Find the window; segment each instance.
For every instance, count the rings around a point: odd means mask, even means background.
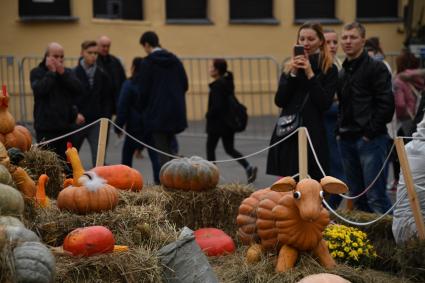
[[[319,21],[323,23],[340,23],[340,20],[336,19],[335,14],[335,0],[294,0],[295,14],[295,23],[302,23],[308,20],[315,20]]]
[[[387,21],[399,21],[398,4],[399,0],[357,0],[357,20],[360,21],[384,22]]]
[[[142,0],[93,0],[93,17],[96,18],[114,19],[137,20],[143,20],[143,9]]]
[[[199,24],[203,23],[208,24],[212,23],[207,19],[207,8],[208,4],[207,0],[166,0],[166,13],[167,23],[173,23],[192,24],[190,23]]]
[[[260,24],[277,24],[278,22],[273,15],[273,0],[230,0],[230,23],[244,23],[251,24],[249,23]]]
[[[76,20],[77,18],[71,16],[70,0],[19,0],[19,17],[23,20]]]

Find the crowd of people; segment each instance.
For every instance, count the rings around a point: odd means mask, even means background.
[[[354,22],[344,26],[340,35],[335,30],[324,30],[320,24],[308,22],[299,27],[294,53],[282,72],[274,103],[281,109],[280,118],[271,135],[270,144],[274,144],[287,136],[299,126],[307,127],[321,167],[317,164],[310,149],[308,154],[309,176],[318,180],[323,177],[323,171],[346,182],[352,195],[357,195],[370,185],[370,189],[353,203],[356,209],[378,213],[385,213],[391,208],[391,202],[387,194],[387,170],[380,174],[381,169],[388,154],[392,138],[396,135],[411,136],[416,129],[416,124],[422,120],[424,104],[422,94],[425,88],[424,74],[419,68],[419,60],[406,49],[397,58],[397,69],[394,79],[377,36],[366,39],[366,30],[360,23]],[[34,95],[34,123],[37,141],[49,140],[86,125],[102,117],[111,118],[116,114],[115,123],[139,140],[151,145],[161,152],[147,149],[152,165],[155,183],[159,183],[159,172],[162,165],[179,152],[176,134],[183,132],[187,127],[185,95],[188,89],[188,79],[183,65],[176,55],[161,47],[157,34],[151,30],[142,34],[139,42],[148,56],[134,58],[131,68],[131,77],[127,80],[122,63],[110,53],[111,40],[104,35],[96,41],[84,41],[81,45],[81,57],[75,69],[64,68],[64,49],[57,43],[50,43],[47,47],[43,61],[31,72],[31,84]],[[237,159],[246,171],[248,183],[256,180],[257,167],[250,164],[234,146],[235,131],[228,127],[223,119],[228,108],[228,97],[236,94],[233,76],[224,59],[214,59],[211,64],[209,74],[213,80],[209,85],[210,90],[206,118],[206,130],[207,134],[206,155],[208,160],[215,161],[215,150],[220,139],[227,154]],[[298,173],[297,136],[294,135],[268,150],[266,174],[279,176],[292,176]],[[99,125],[85,129],[71,138],[78,149],[86,138],[91,148],[93,166],[97,150]],[[131,166],[134,154],[144,148],[127,135],[122,150],[122,163]],[[67,139],[61,139],[48,145],[63,158]],[[337,208],[341,201],[340,196],[332,196],[329,200],[332,207]],[[395,181],[399,178],[397,159],[393,158]],[[345,57],[344,61],[338,60],[337,53],[340,44]],[[115,128],[115,134],[122,135],[120,128]]]

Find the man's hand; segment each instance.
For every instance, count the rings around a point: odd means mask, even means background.
[[[63,63],[59,62],[60,61],[55,60],[56,72],[60,74],[61,76],[64,73],[65,69]]]
[[[47,67],[49,71],[56,72],[56,59],[50,56],[46,57],[46,67]]]
[[[85,123],[85,117],[80,113],[78,113],[77,116],[75,123],[78,125],[81,125]]]

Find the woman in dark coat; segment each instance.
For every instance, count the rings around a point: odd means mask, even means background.
[[[144,129],[143,114],[137,109],[135,107],[139,92],[137,83],[133,80],[138,74],[140,70],[143,58],[139,57],[134,57],[131,68],[132,72],[132,77],[124,82],[121,88],[118,102],[117,115],[115,122],[121,128],[125,127],[125,131],[137,139],[147,143],[148,144],[152,144],[151,138],[145,133]],[[122,150],[122,158],[121,163],[128,166],[132,167],[134,151],[143,149],[142,145],[128,136],[126,136],[124,142]],[[159,176],[160,166],[157,153],[153,149],[147,148],[153,171],[153,176],[155,184],[160,184]],[[123,133],[117,128],[113,128],[119,137]]]
[[[211,77],[215,79],[209,86],[210,89],[208,103],[208,109],[206,114],[207,124],[206,122],[207,142],[207,158],[210,162],[216,160],[215,150],[220,138],[222,141],[225,152],[234,158],[238,158],[243,156],[234,147],[234,138],[235,132],[227,124],[225,117],[228,110],[229,112],[229,97],[235,95],[234,88],[233,74],[227,70],[227,62],[223,59],[214,59],[209,71]],[[257,167],[250,165],[246,159],[241,159],[237,161],[244,167],[247,175],[248,183],[254,182],[256,178]]]
[[[298,30],[297,44],[304,46],[305,54],[292,57],[280,79],[278,90],[275,96],[275,104],[282,109],[280,116],[293,114],[301,111],[302,125],[307,128],[320,163],[326,173],[328,169],[328,151],[324,121],[324,112],[331,106],[337,85],[338,73],[326,44],[321,25],[317,23],[306,23]],[[291,176],[299,173],[298,162],[298,138],[296,133],[285,141],[270,149],[268,153],[267,166],[267,174],[281,176]],[[308,174],[313,178],[319,180],[323,177],[309,148],[308,159]],[[270,145],[284,138],[276,136],[276,129],[272,135]],[[304,107],[301,106],[305,100]]]

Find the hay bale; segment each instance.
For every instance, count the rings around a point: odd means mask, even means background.
[[[62,245],[64,239],[68,233],[76,228],[95,225],[100,225],[108,227],[113,233],[117,244],[126,245],[132,247],[148,243],[153,243],[155,247],[159,248],[175,240],[178,235],[174,225],[166,218],[167,214],[161,207],[153,204],[146,204],[142,206],[128,205],[123,202],[117,206],[114,210],[101,213],[96,213],[84,215],[78,215],[70,212],[58,210],[54,201],[52,207],[44,209],[38,208],[34,209],[30,219],[25,219],[25,224],[30,229],[37,232],[45,243],[52,246],[57,246]]]
[[[386,283],[412,282],[407,279],[369,269],[364,269],[354,268],[344,265],[339,265],[334,269],[328,270],[323,267],[313,258],[307,254],[302,254],[296,264],[295,268],[284,273],[277,273],[274,271],[276,258],[272,256],[268,255],[263,256],[262,260],[256,264],[248,265],[243,257],[247,249],[243,247],[238,249],[236,253],[228,256],[222,257],[210,258],[210,261],[216,273],[219,278],[220,282],[243,283],[277,282],[282,283],[291,283],[296,282],[306,276],[313,274],[322,273],[326,272],[338,275],[354,283],[388,282]]]
[[[165,188],[161,186],[155,186],[145,187],[140,195],[133,195],[129,199],[129,205],[142,205],[154,203],[162,207],[167,213],[167,218],[179,228],[186,226],[193,230],[208,227],[214,227],[223,230],[232,237],[236,238],[237,225],[236,224],[236,219],[241,202],[255,190],[250,186],[235,184],[220,185],[215,189],[203,192],[179,191]]]
[[[65,161],[61,160],[57,154],[52,151],[46,150],[42,147],[32,146],[30,150],[24,153],[25,157],[18,165],[22,167],[27,171],[29,175],[33,180],[37,181],[41,174],[46,174],[49,176],[49,180],[46,186],[46,194],[51,198],[57,198],[57,196],[62,187],[64,179],[64,169],[66,165]]]
[[[127,252],[122,252],[83,258],[77,258],[65,256],[57,257],[56,270],[56,282],[70,283],[79,282],[163,282],[161,277],[162,271],[161,266],[156,255],[156,248],[147,246],[132,248]]]

